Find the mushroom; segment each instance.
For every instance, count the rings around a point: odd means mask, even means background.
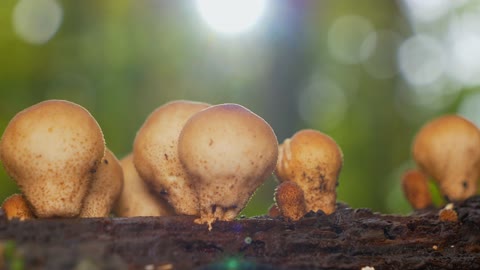
[[[278,207],[282,215],[287,218],[291,220],[296,221],[303,217],[307,212],[305,203],[304,194],[302,190],[295,182],[289,181],[285,181],[280,184],[276,189],[275,195],[275,199]]]
[[[422,171],[433,178],[439,185],[440,191],[448,201],[458,201],[466,199],[476,193],[477,189],[477,182],[479,177],[480,159],[480,131],[474,124],[462,117],[455,115],[448,115],[436,119],[428,123],[420,129],[413,143],[413,156],[417,164]]]
[[[281,214],[280,210],[277,205],[278,204],[274,203],[269,207],[268,212],[267,216],[268,214],[268,216],[273,218],[281,216]]]
[[[124,179],[122,168],[119,162],[113,153],[107,148],[105,155],[95,174],[92,185],[84,201],[80,217],[105,217],[109,215],[115,202],[116,202],[122,191]]]
[[[417,210],[426,208],[432,205],[432,198],[428,186],[428,178],[424,174],[417,170],[408,170],[402,177],[402,188],[405,196],[409,202],[412,207]]]
[[[253,193],[273,171],[277,160],[278,148],[276,136],[270,125],[260,117],[239,104],[221,104],[204,109],[191,117],[187,122],[181,132],[178,145],[179,158],[191,178],[199,197],[200,209],[200,218],[195,221],[199,223],[207,223],[211,230],[211,224],[216,220],[233,220],[244,207]]]
[[[330,137],[318,131],[307,129],[296,132],[291,139],[286,139],[279,148],[279,157],[276,168],[275,174],[280,181],[293,181],[303,190],[306,204],[306,210],[316,212],[321,209],[327,215],[335,211],[336,195],[336,189],[338,182],[338,177],[343,164],[343,155],[341,150],[334,140]]]
[[[208,107],[210,104],[181,100],[168,103],[156,109],[147,119],[139,131],[134,141],[133,160],[136,168],[139,174],[157,194],[163,195],[169,203],[175,210],[177,214],[194,215],[199,215],[197,195],[183,167],[178,158],[177,147],[179,134],[185,123],[192,115]]]
[[[454,208],[454,206],[452,203],[448,203],[444,208],[439,211],[439,219],[440,221],[449,222],[458,222],[458,215]]]
[[[130,154],[119,161],[123,169],[124,179],[124,184],[123,189],[114,209],[114,213],[118,216],[122,217],[145,216],[164,216],[171,215],[175,212],[169,204],[162,198],[158,194],[154,194],[148,187],[141,177],[139,176],[133,163],[133,155]]]
[[[50,100],[39,103],[20,112],[9,122],[0,142],[0,158],[9,176],[14,179],[32,208],[35,215],[40,218],[57,217],[70,217],[77,216],[80,212],[83,201],[90,187],[95,172],[105,152],[105,144],[102,132],[97,122],[88,111],[79,105],[67,101],[57,100]]]
[[[14,218],[16,218],[23,221],[24,220],[35,218],[23,195],[19,194],[14,194],[7,198],[3,203],[1,207],[3,210],[8,220],[10,220]]]

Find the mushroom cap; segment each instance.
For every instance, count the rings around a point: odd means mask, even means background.
[[[402,188],[405,196],[411,205],[415,209],[423,209],[428,207],[432,205],[432,200],[430,192],[428,186],[428,179],[424,174],[417,170],[408,170],[402,177]]]
[[[146,216],[163,216],[172,215],[174,212],[173,208],[161,197],[157,194],[155,194],[150,190],[145,182],[138,174],[133,162],[133,155],[129,154],[120,161],[123,170],[124,178],[124,184],[123,189],[114,209],[114,213],[118,216],[123,217]]]
[[[118,160],[112,152],[107,148],[104,157],[95,174],[92,185],[87,195],[84,200],[83,206],[81,211],[79,217],[107,217],[110,213],[114,205],[122,191],[124,179],[122,168]]]
[[[180,132],[184,125],[191,116],[200,111],[210,106],[210,104],[181,100],[168,103],[158,108],[152,112],[137,134],[134,142],[133,157],[135,166],[139,174],[157,194],[162,194],[173,207],[178,214],[193,215],[198,215],[198,202],[197,195],[183,167],[178,158],[177,145]]]
[[[19,194],[14,194],[7,198],[3,203],[1,207],[2,207],[8,220],[10,220],[14,218],[19,218],[17,219],[24,220],[34,218],[34,216],[28,204],[23,195]]]
[[[283,216],[291,220],[296,221],[303,217],[307,213],[305,204],[304,193],[300,187],[294,182],[290,181],[284,181],[276,188],[275,195],[275,200],[279,209]]]
[[[9,122],[0,142],[0,157],[7,172],[16,182],[31,205],[33,211],[37,217],[70,217],[79,215],[84,198],[87,193],[91,183],[93,175],[104,155],[105,145],[103,134],[97,122],[88,111],[79,105],[67,101],[57,100],[50,100],[39,103],[20,112]]]
[[[309,129],[305,129],[297,132],[290,139],[286,139],[279,148],[279,157],[276,168],[275,173],[277,177],[281,182],[286,181],[293,181],[303,190],[306,202],[307,211],[316,211],[321,210],[328,214],[334,211],[336,199],[336,189],[339,174],[343,165],[343,155],[341,150],[335,141],[330,137],[318,131]]]
[[[439,184],[442,194],[449,200],[456,201],[466,199],[476,193],[477,189],[477,182],[479,177],[480,159],[480,131],[474,124],[462,117],[455,115],[448,115],[433,120],[422,127],[416,136],[412,148],[413,156],[419,168],[427,174],[433,177]]]
[[[200,223],[207,221],[210,225],[215,219],[226,220],[232,220],[244,207],[255,190],[263,183],[267,176],[271,174],[275,166],[278,153],[278,146],[276,136],[270,125],[260,117],[244,107],[237,104],[223,104],[210,107],[197,113],[188,120],[181,132],[178,145],[178,151],[180,160],[185,167],[192,179],[199,196],[201,211]]]

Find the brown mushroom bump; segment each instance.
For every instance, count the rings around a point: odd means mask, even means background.
[[[152,112],[137,134],[134,143],[133,157],[135,166],[139,174],[157,194],[162,194],[173,207],[177,214],[194,215],[199,215],[198,202],[197,195],[183,167],[178,158],[177,145],[180,132],[187,120],[196,113],[208,107],[210,104],[181,100],[171,102],[164,105]]]
[[[91,183],[93,174],[104,155],[105,145],[102,132],[98,124],[88,111],[79,105],[67,101],[55,100],[50,100],[39,103],[20,112],[10,121],[2,137],[0,144],[0,157],[7,172],[16,182],[31,205],[36,216],[41,218],[50,217],[72,217],[78,215]]]
[[[335,211],[336,197],[336,188],[339,174],[343,164],[343,155],[341,150],[333,139],[319,131],[306,129],[299,131],[290,139],[286,139],[280,147],[279,159],[277,163],[275,174],[280,181],[293,181],[303,190],[306,203],[307,211],[315,211],[322,210],[325,214],[330,214]]]
[[[273,218],[281,216],[281,214],[280,210],[277,205],[276,203],[273,203],[268,210],[268,216]]]
[[[441,192],[448,200],[455,201],[464,200],[476,193],[480,170],[480,131],[474,124],[462,117],[455,115],[448,115],[436,119],[426,124],[418,133],[413,144],[413,156],[417,164],[423,172],[432,177],[438,182]]]
[[[185,125],[180,135],[178,147],[179,157],[193,181],[195,188],[198,192],[201,212],[201,217],[197,222],[210,224],[216,220],[233,220],[244,207],[254,192],[272,172],[275,166],[278,152],[278,146],[276,137],[271,127],[261,118],[246,108],[236,104],[222,104],[213,106],[199,112],[190,118]]]
[[[95,174],[92,185],[84,201],[80,217],[107,217],[110,213],[122,190],[124,180],[123,171],[119,162],[113,153],[108,149],[106,149],[105,157],[104,157]]]
[[[123,217],[146,216],[164,216],[171,215],[175,212],[169,204],[162,198],[158,194],[156,195],[148,188],[145,182],[139,176],[133,163],[133,157],[131,153],[120,161],[123,170],[124,178],[124,184],[123,189],[114,209],[114,213],[118,216]]]
[[[10,220],[14,218],[18,218],[20,220],[32,219],[34,216],[24,197],[20,194],[15,194],[5,199],[5,200],[1,206],[8,220]]]
[[[422,173],[417,170],[408,170],[402,177],[402,188],[405,196],[409,202],[413,209],[423,209],[428,207],[432,205],[432,200],[430,192],[428,186],[428,178]]]
[[[303,217],[307,212],[305,203],[304,194],[301,188],[295,183],[291,181],[285,181],[280,184],[276,189],[275,196],[275,200],[282,215],[287,218],[291,220],[296,221]]]

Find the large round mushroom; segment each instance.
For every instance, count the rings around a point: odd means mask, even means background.
[[[0,158],[7,172],[16,182],[30,204],[35,215],[40,218],[53,217],[70,217],[77,216],[81,209],[83,201],[88,191],[97,168],[104,155],[105,149],[105,144],[102,132],[97,122],[88,111],[79,105],[67,101],[57,100],[50,100],[39,103],[20,112],[9,122],[0,142]]]
[[[200,218],[196,222],[203,223],[209,223],[209,229],[215,220],[233,220],[244,207],[253,193],[272,172],[275,167],[278,153],[278,146],[276,136],[269,124],[260,117],[244,107],[236,104],[221,104],[204,109],[191,117],[184,126],[179,137],[178,150],[180,160],[189,174],[198,193],[200,205]]]

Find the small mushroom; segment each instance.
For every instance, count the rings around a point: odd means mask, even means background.
[[[432,198],[428,186],[428,178],[424,174],[417,170],[408,170],[402,177],[402,188],[405,196],[409,202],[412,207],[417,210],[426,208],[432,205]]]
[[[185,123],[192,115],[208,107],[209,104],[182,100],[168,103],[158,108],[149,116],[139,131],[134,142],[133,158],[135,166],[139,174],[157,194],[163,195],[169,203],[175,210],[177,214],[194,215],[199,215],[198,202],[197,195],[183,167],[178,158],[177,146],[179,134]]]
[[[35,218],[23,195],[19,194],[15,194],[5,199],[1,207],[3,210],[8,220],[10,220],[14,218],[16,218],[23,221],[24,220]]]
[[[84,201],[81,213],[80,213],[79,217],[105,217],[109,215],[122,190],[124,179],[122,168],[119,162],[113,153],[108,149],[106,149],[105,157],[104,157],[95,174],[92,185]]]
[[[338,181],[338,177],[343,164],[343,155],[341,150],[334,140],[330,137],[318,131],[308,129],[299,131],[290,139],[286,139],[279,148],[279,157],[275,173],[277,177],[281,182],[288,181],[294,182],[303,190],[306,204],[306,210],[316,212],[321,209],[327,215],[335,212],[336,198],[336,189]]]
[[[179,157],[189,175],[199,196],[200,208],[200,218],[195,221],[199,223],[207,223],[211,230],[211,224],[216,220],[233,220],[244,207],[253,193],[273,171],[277,159],[278,147],[276,136],[269,124],[260,117],[244,107],[236,104],[222,104],[210,107],[197,113],[188,120],[181,132],[178,145]]]
[[[104,155],[105,145],[103,134],[97,122],[88,111],[79,105],[67,101],[57,100],[50,100],[39,103],[20,112],[9,122],[0,142],[0,158],[9,176],[14,179],[32,208],[35,215],[40,218],[57,217],[70,217],[77,216],[80,212],[83,201],[90,187],[95,172]]]
[[[458,222],[458,215],[454,208],[452,203],[448,203],[444,208],[439,211],[439,218],[441,221],[448,222]]]
[[[169,204],[161,197],[157,194],[155,194],[150,190],[145,182],[138,174],[133,163],[133,155],[130,154],[119,161],[123,169],[124,179],[124,184],[123,189],[114,209],[114,213],[118,216],[123,217],[146,216],[164,216],[171,215],[175,212]]]
[[[282,215],[287,218],[291,220],[296,221],[303,217],[307,212],[305,203],[304,194],[301,188],[295,183],[291,181],[285,181],[280,184],[276,189],[275,195],[275,199],[278,207]]]
[[[433,178],[439,185],[440,190],[447,200],[456,201],[464,200],[476,193],[477,189],[477,182],[479,177],[480,159],[480,131],[473,123],[457,115],[448,115],[436,119],[426,124],[418,133],[413,144],[413,156],[417,164],[422,171]]]
[[[281,216],[281,214],[280,210],[277,205],[276,203],[273,203],[268,210],[268,216],[273,218]]]

